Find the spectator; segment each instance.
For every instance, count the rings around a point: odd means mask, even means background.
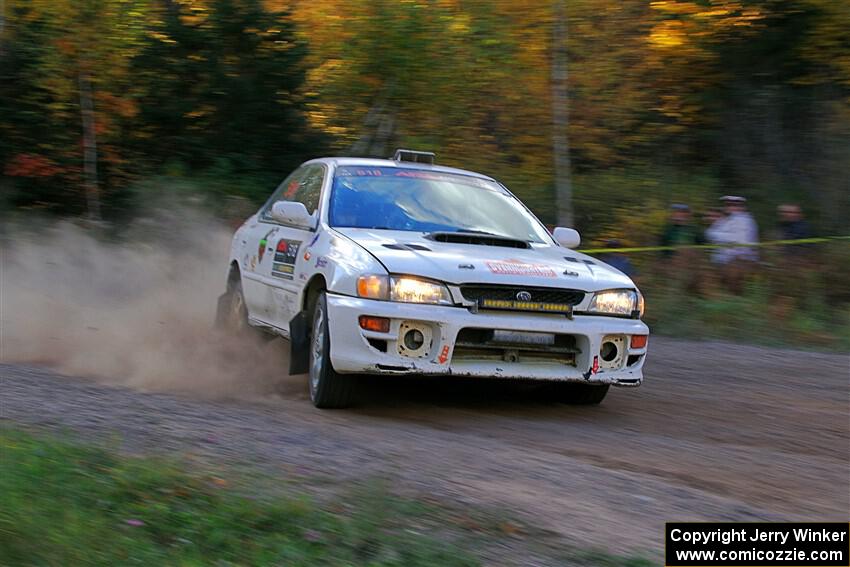
[[[727,196],[721,198],[724,216],[713,223],[706,231],[706,237],[711,244],[756,244],[758,240],[758,230],[756,222],[746,209],[746,199],[739,196]],[[725,265],[738,261],[756,261],[758,257],[757,252],[751,247],[737,247],[721,248],[713,251],[712,258],[713,263]]]
[[[637,271],[632,264],[628,257],[623,254],[616,252],[616,249],[623,247],[618,239],[610,239],[605,244],[606,248],[611,249],[613,252],[607,252],[599,255],[599,259],[613,267],[633,279],[637,276]]]
[[[667,225],[662,233],[661,242],[661,246],[676,246],[702,244],[704,240],[700,230],[694,225],[690,208],[685,204],[673,204],[670,209],[670,217]],[[662,256],[668,258],[672,257],[675,251],[671,250],[662,251]]]
[[[778,207],[779,227],[779,235],[782,240],[791,240],[809,238],[812,236],[809,224],[804,220],[800,206],[795,204],[783,204]]]
[[[720,220],[724,216],[721,208],[717,207],[712,207],[706,211],[703,215],[703,225],[707,227],[711,227],[716,221]],[[707,236],[704,236],[704,240],[708,241]]]
[[[783,204],[778,207],[778,237],[782,240],[792,240],[803,239],[812,237],[810,226],[803,216],[800,206],[796,204]],[[812,250],[810,245],[789,245],[783,247],[782,250],[786,255],[799,256],[805,255]]]

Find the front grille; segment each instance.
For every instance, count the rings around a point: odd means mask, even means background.
[[[494,285],[461,285],[460,289],[463,296],[467,301],[473,301],[477,303],[485,299],[499,301],[514,301],[518,300],[568,306],[572,307],[580,303],[584,298],[585,293],[583,291],[568,289],[510,286]],[[531,299],[516,297],[521,292],[530,293]]]

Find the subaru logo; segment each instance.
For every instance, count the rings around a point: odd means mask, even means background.
[[[532,297],[531,293],[527,291],[521,291],[516,294],[516,299],[520,301],[529,301],[533,298]]]

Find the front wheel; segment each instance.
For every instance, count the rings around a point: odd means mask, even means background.
[[[609,385],[605,385],[574,383],[557,383],[552,385],[553,393],[558,402],[575,405],[598,405],[605,397],[609,389]]]
[[[325,293],[321,292],[317,298],[313,312],[309,358],[309,387],[311,402],[318,408],[330,409],[350,406],[354,376],[338,375],[333,369],[330,360],[330,339],[328,329],[327,303]]]

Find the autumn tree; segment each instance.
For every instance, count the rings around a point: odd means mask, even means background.
[[[11,85],[3,100],[32,104],[38,99],[38,110],[43,116],[31,119],[43,127],[32,139],[40,142],[36,154],[47,163],[53,163],[67,181],[79,180],[83,185],[86,208],[89,218],[100,219],[101,202],[97,163],[119,163],[121,158],[112,142],[116,117],[133,112],[132,102],[120,97],[127,87],[129,62],[138,46],[144,19],[146,0],[11,0],[7,9],[7,43],[0,65],[6,73],[20,79],[37,93],[33,97]],[[10,118],[4,123],[13,139],[28,128],[26,121]],[[22,61],[28,55],[34,59]],[[52,140],[56,146],[44,143]]]
[[[304,76],[303,59],[307,45],[294,36],[293,25],[286,13],[268,11],[260,0],[214,0],[189,4],[166,0],[157,0],[148,15],[150,22],[142,49],[132,61],[132,69],[138,83],[132,92],[140,107],[131,141],[140,158],[159,162],[180,161],[191,167],[203,168],[226,159],[235,171],[277,171],[279,176],[303,158],[321,155],[322,147],[317,137],[307,132],[298,91]]]

